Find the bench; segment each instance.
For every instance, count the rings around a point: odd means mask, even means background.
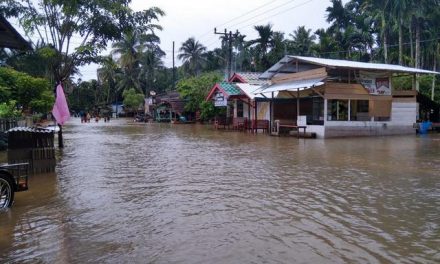
[[[260,129],[267,133],[269,130],[269,120],[260,120],[256,119],[258,120],[252,120],[251,128],[254,133],[257,133],[258,131],[258,129]]]
[[[275,124],[273,129],[272,134],[273,135],[279,136],[282,130],[285,128],[288,130],[296,130],[297,132],[297,136],[299,139],[300,135],[300,129],[304,130],[303,131],[303,135],[305,138],[306,134],[306,130],[307,126],[299,126],[295,121],[285,120],[275,120]]]

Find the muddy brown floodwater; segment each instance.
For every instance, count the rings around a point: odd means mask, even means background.
[[[235,132],[216,131],[200,125],[132,124],[126,120],[113,120],[109,123],[81,124],[77,118],[64,128],[65,148],[58,152],[56,173],[32,176],[30,190],[16,195],[16,202],[11,209],[0,213],[0,263],[440,263],[440,134],[425,137],[415,136],[368,138],[352,138],[321,140],[273,137]]]

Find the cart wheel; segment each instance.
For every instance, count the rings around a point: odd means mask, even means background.
[[[12,205],[14,198],[14,193],[12,184],[11,180],[9,176],[4,174],[0,174],[0,209],[9,207]]]

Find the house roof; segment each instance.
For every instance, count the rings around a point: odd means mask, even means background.
[[[226,96],[227,98],[231,96],[238,96],[245,95],[237,85],[237,83],[221,82],[220,83],[216,83],[211,90],[206,98],[206,100],[210,100],[216,91],[218,90]]]
[[[268,82],[266,80],[260,79],[261,72],[236,72],[229,79],[229,82],[234,82],[247,83],[255,85],[260,85],[265,84]]]
[[[262,85],[256,85],[245,83],[238,83],[236,84],[240,89],[248,98],[253,99],[257,97],[259,98],[263,98],[260,91],[260,93],[254,93],[257,91],[261,90]]]
[[[262,93],[277,92],[281,91],[285,91],[302,90],[306,89],[323,85],[324,84],[323,80],[326,78],[314,78],[316,79],[298,80],[294,80],[263,87],[260,89],[253,92],[258,94]]]
[[[24,50],[31,49],[31,45],[26,41],[4,17],[0,15],[0,47],[4,47],[14,49],[19,49]]]
[[[293,62],[297,62],[302,63],[333,68],[355,69],[385,71],[392,72],[429,74],[440,74],[439,72],[430,71],[428,70],[419,69],[397,65],[376,63],[357,62],[353,61],[328,59],[320,58],[287,55],[260,76],[260,78],[265,79],[271,79],[274,75],[287,69],[287,65]]]

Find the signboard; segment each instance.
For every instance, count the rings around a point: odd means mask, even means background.
[[[216,93],[214,97],[214,105],[217,107],[226,107],[227,105],[227,100],[222,93],[218,92],[220,93]]]
[[[379,95],[391,95],[391,89],[390,80],[388,76],[383,74],[379,74],[370,72],[361,71],[360,74],[360,83],[368,90],[370,94]]]

